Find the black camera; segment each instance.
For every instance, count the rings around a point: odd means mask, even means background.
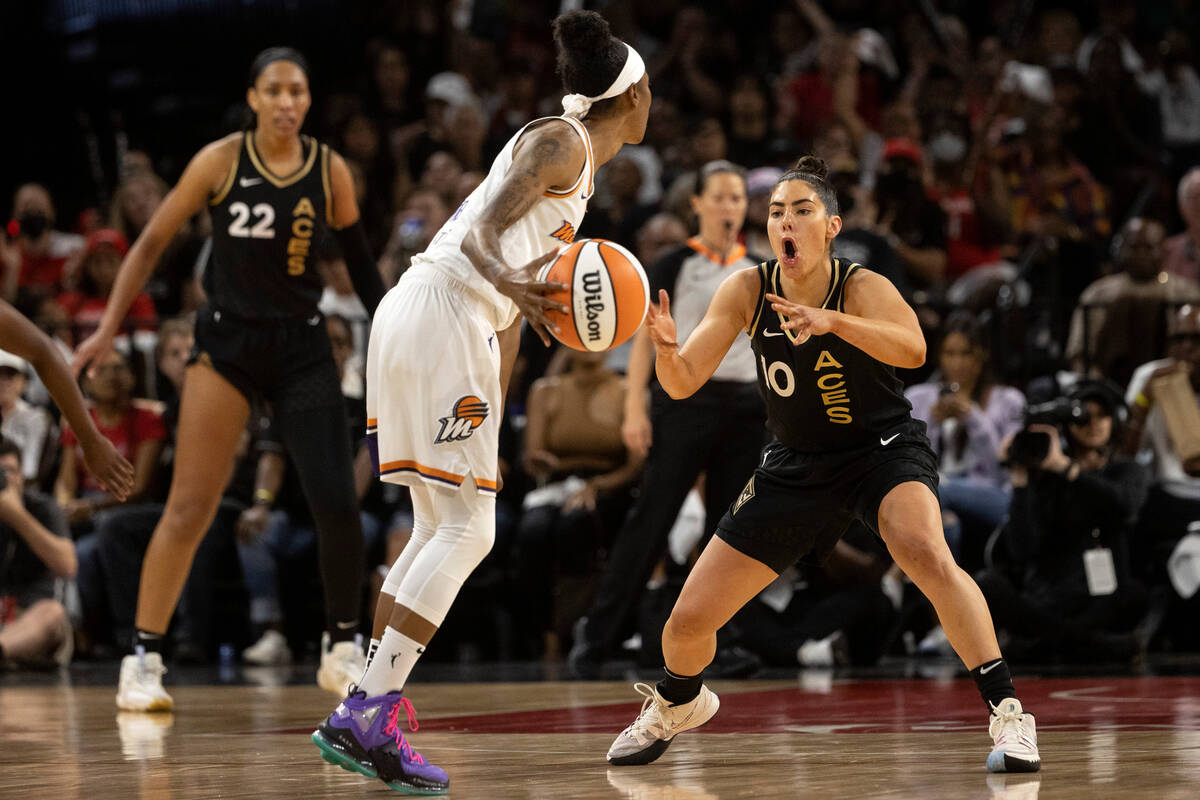
[[[1074,396],[1057,398],[1047,402],[1029,406],[1025,413],[1024,428],[1015,435],[1008,450],[1008,463],[1029,468],[1036,467],[1047,457],[1050,447],[1050,434],[1043,432],[1030,430],[1030,426],[1037,424],[1048,424],[1060,429],[1067,425],[1085,426],[1090,420],[1089,410],[1082,400]]]

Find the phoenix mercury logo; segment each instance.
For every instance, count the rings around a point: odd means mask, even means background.
[[[458,399],[453,406],[452,415],[445,417],[439,418],[440,429],[433,443],[437,444],[464,440],[470,437],[486,418],[489,412],[488,404],[479,397],[472,395],[467,395]]]

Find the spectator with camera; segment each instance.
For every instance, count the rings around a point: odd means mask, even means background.
[[[1107,381],[1082,380],[1063,397],[1028,407],[1025,427],[1013,437],[1006,453],[1013,491],[1009,520],[994,546],[991,565],[975,578],[988,601],[997,630],[1005,630],[1010,638],[1005,651],[1010,658],[1084,660],[1126,660],[1134,657],[1145,647],[1145,638],[1133,633],[1145,606],[1145,590],[1132,577],[1128,554],[1133,518],[1145,494],[1146,470],[1137,463],[1112,456],[1124,407],[1119,388]]]
[[[28,665],[65,664],[71,656],[71,627],[59,594],[58,580],[72,578],[76,572],[77,560],[64,515],[51,498],[33,490],[26,490],[21,462],[21,448],[7,439],[0,439],[0,664],[7,662]]]
[[[1131,408],[1130,424],[1125,441],[1125,452],[1150,465],[1153,482],[1139,517],[1134,559],[1139,574],[1152,586],[1174,585],[1176,590],[1165,625],[1165,634],[1180,648],[1200,646],[1200,635],[1195,628],[1196,611],[1200,606],[1200,594],[1184,580],[1171,575],[1173,561],[1182,558],[1189,550],[1184,541],[1200,532],[1200,409],[1200,305],[1186,305],[1176,311],[1169,322],[1168,357],[1144,364],[1135,371],[1126,395]]]

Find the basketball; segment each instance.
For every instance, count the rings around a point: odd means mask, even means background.
[[[635,256],[619,244],[605,239],[580,239],[569,246],[539,273],[539,280],[563,283],[569,289],[546,295],[567,305],[570,311],[566,314],[549,309],[547,319],[560,327],[554,335],[564,345],[580,351],[603,351],[616,347],[628,340],[640,327],[649,306],[649,287],[643,267]]]

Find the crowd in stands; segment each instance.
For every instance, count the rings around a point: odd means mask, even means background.
[[[1200,425],[1200,257],[1200,75],[1192,38],[1200,28],[1200,3],[1083,2],[878,4],[859,0],[610,2],[594,4],[646,59],[654,96],[646,137],[602,167],[579,237],[614,238],[637,253],[655,286],[676,287],[681,270],[752,265],[769,258],[765,205],[782,170],[809,151],[828,162],[845,224],[833,252],[888,276],[917,310],[930,347],[926,366],[901,373],[940,462],[943,524],[956,559],[981,583],[1009,660],[1127,662],[1159,650],[1200,652]],[[753,375],[734,364],[701,406],[676,404],[657,390],[635,345],[601,356],[547,348],[527,334],[505,404],[495,547],[467,584],[427,656],[435,660],[566,659],[580,676],[612,658],[659,664],[658,633],[691,561],[745,481],[766,435]],[[200,215],[175,237],[127,317],[116,349],[80,377],[97,424],[137,469],[132,496],[118,504],[83,471],[76,441],[26,362],[0,351],[0,644],[8,662],[33,665],[120,654],[133,626],[140,563],[170,483],[174,430],[208,251],[209,220]],[[503,25],[455,18],[442,3],[380,4],[384,21],[364,45],[365,81],[315,96],[307,130],[345,156],[384,282],[390,287],[479,182],[503,143],[531,119],[562,112],[547,18],[511,10]],[[197,555],[171,633],[175,659],[204,662],[231,643],[252,663],[280,663],[314,654],[322,623],[313,523],[270,426],[270,408],[257,408],[216,521]],[[930,610],[869,531],[853,529],[825,563],[790,568],[722,632],[716,670],[746,675],[759,664],[828,666],[949,650]],[[96,327],[122,258],[178,176],[155,171],[187,154],[125,151],[110,202],[73,220],[57,218],[55,198],[36,179],[13,189],[0,251],[0,291],[56,341],[64,356]],[[412,531],[406,490],[374,480],[364,437],[364,362],[369,322],[332,238],[319,244],[326,320],[341,373],[368,556],[363,568],[365,632],[380,579]],[[728,247],[715,246],[723,213],[739,219]],[[730,207],[710,188],[729,177]]]

